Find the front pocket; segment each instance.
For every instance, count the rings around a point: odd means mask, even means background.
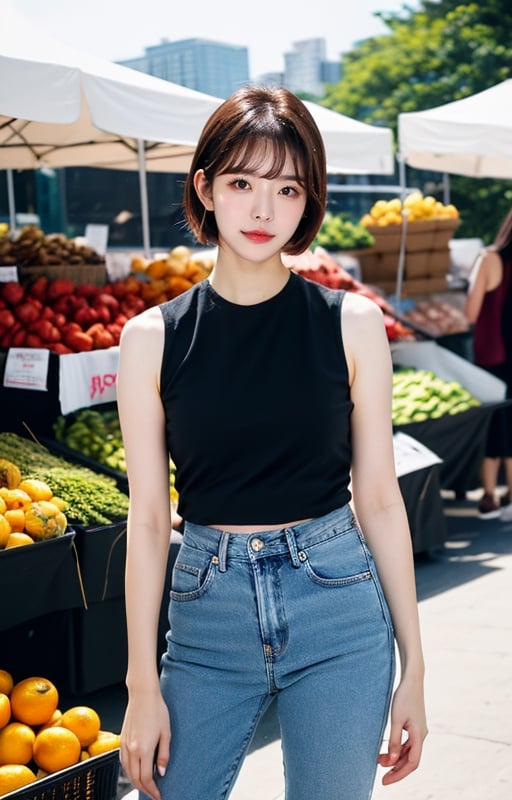
[[[192,600],[202,595],[210,587],[215,575],[215,568],[212,555],[204,551],[198,551],[183,545],[181,549],[172,571],[170,596],[172,600],[181,601]]]
[[[299,557],[303,561],[306,573],[310,579],[316,583],[326,586],[336,587],[368,580],[372,578],[365,552],[360,539],[358,532],[355,528],[351,528],[319,543],[306,548],[299,552]]]

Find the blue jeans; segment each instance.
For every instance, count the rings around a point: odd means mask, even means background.
[[[158,780],[164,800],[221,800],[229,796],[262,714],[275,697],[281,733],[287,800],[368,800],[372,792],[378,757],[389,710],[395,670],[394,636],[390,617],[372,557],[348,505],[323,517],[285,529],[253,534],[232,534],[185,522],[183,542],[173,570],[169,617],[168,649],[162,660],[161,687],[170,711],[172,734],[169,768],[164,778]]]

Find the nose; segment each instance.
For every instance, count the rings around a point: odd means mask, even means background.
[[[267,222],[273,218],[273,208],[270,190],[265,187],[254,193],[254,197],[252,214],[254,219],[263,222]]]

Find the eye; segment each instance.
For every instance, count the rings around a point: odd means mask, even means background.
[[[247,180],[243,178],[236,178],[232,183],[233,186],[238,189],[243,190],[249,188],[249,184]]]
[[[287,196],[298,196],[300,193],[297,187],[291,186],[285,186],[280,190],[282,195]]]

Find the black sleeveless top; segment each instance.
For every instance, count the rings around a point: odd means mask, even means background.
[[[321,516],[347,503],[351,496],[348,488],[351,459],[350,430],[351,400],[341,330],[341,307],[345,292],[327,288],[292,273],[285,287],[274,297],[251,306],[236,305],[219,296],[206,280],[160,306],[165,326],[165,340],[161,374],[161,396],[165,411],[168,449],[176,466],[176,488],[179,494],[179,513],[188,521],[206,525],[277,524],[299,519]]]

